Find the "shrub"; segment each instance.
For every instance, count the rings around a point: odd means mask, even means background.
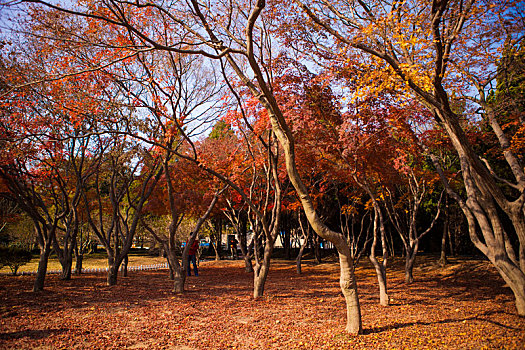
[[[20,266],[24,265],[29,262],[32,258],[32,254],[30,251],[16,247],[10,246],[12,247],[0,247],[0,267],[9,266],[14,276],[17,272]]]

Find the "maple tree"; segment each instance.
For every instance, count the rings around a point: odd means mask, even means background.
[[[201,209],[202,205],[207,199],[203,189],[208,186],[212,187],[213,183],[201,176],[197,176],[200,172],[198,168],[194,167],[180,160],[170,162],[168,156],[164,161],[164,175],[157,187],[157,192],[163,188],[162,194],[154,193],[146,209],[149,215],[161,216],[165,215],[169,216],[167,234],[162,233],[166,229],[163,225],[157,231],[143,219],[142,224],[146,229],[162,246],[166,256],[170,270],[170,276],[174,281],[173,292],[178,293],[183,293],[186,275],[189,268],[187,257],[189,249],[197,237],[201,227],[213,210],[222,191],[217,191],[210,202],[206,210]],[[203,215],[198,219],[188,237],[184,240],[185,244],[180,259],[178,257],[182,241],[177,238],[177,232],[184,217],[195,216],[200,211],[204,211]]]
[[[342,234],[332,231],[322,222],[317,214],[307,189],[302,182],[296,167],[293,136],[276,101],[271,88],[272,81],[270,73],[271,60],[266,60],[272,53],[271,40],[261,40],[267,33],[264,28],[271,25],[273,20],[271,16],[261,16],[265,5],[265,1],[259,1],[253,4],[245,3],[234,5],[227,3],[200,3],[193,1],[187,4],[179,4],[169,9],[151,4],[113,2],[104,3],[94,2],[86,2],[77,7],[62,7],[43,1],[35,1],[34,4],[41,4],[56,12],[84,21],[91,27],[87,31],[88,35],[74,39],[83,43],[91,41],[97,52],[108,51],[109,59],[90,64],[96,68],[131,57],[140,57],[141,53],[152,51],[185,54],[194,54],[221,61],[227,64],[229,71],[237,76],[238,80],[265,110],[273,130],[274,135],[283,149],[288,176],[297,192],[310,223],[315,231],[322,237],[334,243],[339,253],[341,265],[341,287],[347,301],[347,310],[348,316],[347,331],[358,334],[362,329],[360,311],[355,280],[353,276],[353,266],[347,242]],[[266,173],[274,180],[272,190],[276,191],[274,209],[280,208],[280,196],[277,175],[275,170],[276,161],[272,160],[268,164],[275,169]],[[254,205],[250,204],[265,233],[266,239],[271,241],[272,237],[266,219]],[[105,25],[109,26],[118,44],[113,46],[107,36],[96,38],[96,32]],[[235,25],[223,27],[224,19],[235,20]],[[278,215],[275,215],[273,230],[278,231]],[[59,38],[62,34],[60,28],[52,34]],[[267,270],[263,268],[261,277],[264,281]],[[242,14],[246,12],[251,13],[243,19]],[[204,170],[213,171],[203,165]],[[265,254],[272,251],[265,249]],[[209,25],[216,21],[217,25]]]
[[[106,250],[108,261],[108,268],[107,281],[108,285],[116,285],[119,268],[126,258],[131,247],[143,213],[144,205],[151,195],[162,174],[163,170],[159,161],[148,153],[142,146],[131,140],[123,140],[110,133],[105,136],[97,136],[96,144],[105,151],[98,153],[95,162],[96,171],[90,182],[82,188],[82,199],[87,215],[87,220],[92,230]],[[137,153],[142,154],[144,158],[140,159],[134,158]],[[87,201],[90,196],[94,201]]]
[[[416,174],[413,169],[405,169],[403,176],[406,182],[403,186],[397,187],[397,195],[388,188],[388,199],[385,205],[391,222],[401,238],[404,247],[405,255],[405,283],[413,283],[413,268],[422,238],[430,232],[434,226],[441,212],[441,207],[442,195],[436,205],[437,209],[435,214],[426,228],[419,230],[417,223],[418,215],[422,206],[425,196],[432,188],[432,180],[428,178],[428,174]],[[392,198],[396,195],[397,199]]]
[[[497,63],[504,42],[513,47],[520,46],[523,12],[519,2],[509,1],[498,3],[471,0],[466,2],[454,1],[433,1],[430,5],[425,2],[390,2],[388,6],[381,6],[381,1],[358,1],[348,6],[334,0],[316,4],[295,2],[316,29],[313,33],[318,45],[336,43],[342,60],[352,57],[356,51],[365,54],[369,63],[375,67],[361,81],[359,94],[375,93],[385,88],[395,88],[418,99],[431,113],[446,133],[461,161],[462,178],[467,193],[463,196],[450,187],[446,178],[441,177],[449,195],[456,200],[467,218],[472,242],[496,266],[515,294],[518,314],[525,315],[524,232],[525,223],[523,214],[525,197],[523,189],[525,179],[521,158],[508,146],[511,135],[506,134],[486,98],[496,77],[502,72]],[[481,115],[489,124],[496,138],[502,155],[511,171],[511,178],[504,181],[476,152],[461,123],[462,116],[453,110],[454,100],[466,101],[473,111],[481,111]],[[512,223],[512,229],[505,229],[498,211],[503,211]],[[507,195],[500,185],[518,189],[519,194]],[[516,252],[509,248],[511,235],[520,243]],[[300,16],[302,20],[293,22],[304,28],[305,19]],[[432,156],[436,169],[441,167],[436,158]],[[311,33],[309,26],[305,31]]]
[[[48,257],[53,247],[62,265],[62,279],[71,279],[71,266],[78,225],[77,212],[80,201],[80,186],[90,174],[86,169],[84,161],[87,153],[81,129],[74,118],[75,107],[63,103],[61,96],[70,100],[82,99],[81,93],[71,93],[76,88],[57,83],[50,86],[34,85],[15,91],[10,87],[28,82],[22,79],[39,77],[45,69],[45,61],[39,61],[40,66],[31,67],[17,55],[11,53],[10,62],[2,56],[3,88],[4,98],[2,108],[2,141],[5,151],[1,160],[1,176],[6,186],[5,196],[19,205],[33,221],[41,253],[39,269],[35,280],[34,291],[43,289]],[[87,92],[91,86],[89,82],[83,85]]]
[[[177,165],[190,163],[229,185],[226,213],[240,236],[246,269],[252,259],[247,242],[243,242],[248,222],[254,231],[253,252],[255,260],[254,297],[262,296],[275,240],[282,229],[286,250],[292,223],[283,224],[283,189],[289,181],[313,231],[312,240],[327,239],[337,248],[340,264],[340,284],[347,306],[347,332],[360,333],[362,328],[354,265],[368,243],[379,284],[381,304],[387,305],[386,269],[389,259],[384,208],[389,209],[391,224],[399,231],[407,253],[406,268],[409,277],[421,237],[415,226],[428,172],[407,159],[427,152],[448,193],[465,213],[472,242],[492,261],[515,294],[518,313],[525,314],[525,245],[523,147],[522,83],[519,78],[522,68],[521,9],[515,1],[492,3],[488,1],[376,1],[270,2],[193,1],[168,5],[146,2],[84,1],[62,7],[47,1],[33,0],[28,11],[36,22],[32,33],[53,43],[41,51],[58,62],[42,79],[55,89],[71,77],[94,77],[105,84],[90,87],[94,97],[111,102],[107,111],[94,119],[98,128],[89,144],[101,152],[90,159],[96,166],[88,187],[81,186],[87,221],[107,249],[113,282],[135,232],[147,199],[164,172],[173,231],[181,215],[172,186],[183,172]],[[438,157],[439,151],[425,140],[419,128],[447,134],[449,147],[458,155],[460,171]],[[44,248],[58,243],[55,231],[78,226],[78,213],[67,211],[60,216],[50,237],[42,240]],[[349,237],[348,216],[362,215],[360,231],[367,221],[371,237]],[[42,77],[34,75],[3,88],[2,96],[15,96]],[[201,128],[220,114],[226,117],[206,139],[196,140]],[[75,108],[67,112],[74,126],[82,125],[81,102],[65,94]],[[14,108],[27,108],[27,104],[3,105],[6,115],[16,115]],[[401,229],[401,215],[406,208],[407,230]],[[339,209],[338,228],[329,220]],[[62,176],[66,161],[52,170]],[[345,198],[335,206],[332,193]],[[475,141],[482,139],[491,147],[479,147]],[[222,220],[215,217],[216,229],[222,230]],[[418,118],[428,112],[435,120]],[[74,179],[63,183],[75,189]],[[91,214],[100,216],[96,225]],[[375,257],[380,245],[382,258]],[[480,131],[473,138],[471,128]],[[303,242],[309,229],[303,228]]]

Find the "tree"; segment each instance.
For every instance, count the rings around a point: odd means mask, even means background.
[[[388,200],[385,205],[391,222],[401,239],[405,250],[405,283],[413,283],[413,268],[420,243],[422,238],[429,233],[434,226],[441,212],[441,208],[442,194],[437,204],[437,208],[436,213],[427,228],[422,231],[418,230],[417,223],[418,215],[423,203],[425,197],[429,191],[427,188],[432,186],[431,180],[428,179],[428,174],[420,173],[416,174],[413,169],[405,169],[404,178],[408,181],[404,185],[405,189],[398,187],[398,197],[397,201],[392,197],[396,196],[388,188]]]
[[[82,187],[82,200],[90,227],[106,250],[108,263],[107,285],[116,285],[119,268],[127,256],[142,216],[145,203],[149,198],[161,176],[163,170],[159,161],[138,143],[117,137],[111,131],[105,136],[98,136],[93,145],[102,149],[98,154],[94,163],[95,173],[91,181]],[[95,198],[89,202],[88,198]],[[141,155],[137,160],[136,155]]]
[[[189,248],[196,238],[202,225],[212,212],[222,191],[217,191],[210,201],[204,188],[215,185],[206,178],[198,168],[178,158],[171,162],[167,157],[164,166],[165,172],[156,191],[146,209],[149,213],[157,216],[168,215],[168,235],[163,233],[164,227],[157,231],[142,218],[142,224],[161,246],[166,254],[171,275],[174,281],[174,293],[182,293],[184,289],[186,273],[189,269],[187,258]],[[186,237],[178,238],[177,233],[184,218],[197,215],[204,211],[203,215],[197,221],[191,231]],[[186,243],[181,255],[180,248],[182,242]],[[207,210],[203,204],[209,202]]]
[[[0,267],[9,266],[11,270],[13,275],[16,275],[18,270],[20,266],[24,265],[29,262],[32,258],[32,253],[29,251],[15,246],[7,247],[0,246]]]
[[[2,91],[5,95],[0,111],[1,115],[0,123],[1,145],[4,151],[0,160],[0,174],[6,190],[2,195],[19,206],[33,221],[40,250],[40,260],[33,291],[43,290],[48,258],[51,250],[56,243],[56,236],[61,221],[67,216],[70,209],[68,181],[61,169],[61,165],[71,154],[66,151],[67,136],[62,139],[62,135],[70,135],[72,125],[69,118],[59,122],[61,115],[56,113],[52,102],[43,97],[42,92],[44,88],[39,84],[16,91],[12,90],[11,86],[25,82],[28,77],[39,77],[39,70],[17,61],[16,56],[9,62],[2,57]]]
[[[517,312],[525,316],[525,217],[524,213],[525,183],[522,160],[510,147],[510,135],[503,130],[494,110],[487,102],[487,93],[502,70],[498,68],[499,51],[505,41],[514,46],[518,45],[522,30],[523,8],[518,2],[506,1],[498,3],[471,0],[466,2],[460,1],[433,1],[431,5],[425,2],[410,3],[394,1],[383,7],[379,1],[359,1],[345,7],[336,2],[326,2],[318,5],[296,2],[317,30],[314,34],[328,35],[324,41],[319,35],[314,38],[340,47],[341,61],[363,52],[374,67],[362,82],[362,93],[375,93],[385,88],[394,86],[419,100],[428,110],[446,133],[460,159],[465,195],[455,192],[443,175],[442,178],[448,193],[460,206],[468,221],[470,238],[474,244],[496,267],[515,295]],[[472,116],[458,114],[453,108],[454,100],[459,98],[467,103],[471,110],[481,112],[481,117],[488,122],[497,140],[501,154],[510,170],[509,178],[505,179],[482,160],[467,136],[463,118]],[[512,228],[505,228],[503,224],[506,216],[512,222]],[[442,175],[441,166],[436,158],[432,157],[435,166]],[[511,237],[515,237],[519,246],[514,250]]]

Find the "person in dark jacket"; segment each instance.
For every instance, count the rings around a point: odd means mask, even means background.
[[[195,276],[198,276],[198,270],[197,265],[196,256],[199,246],[199,239],[197,238],[196,237],[193,243],[189,249],[188,254],[187,275],[191,277],[191,270],[190,263],[192,263]]]

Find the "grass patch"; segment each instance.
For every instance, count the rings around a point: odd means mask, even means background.
[[[129,255],[129,266],[150,265],[162,263],[166,262],[166,258],[155,256],[135,253]],[[105,252],[99,252],[86,255],[84,256],[83,263],[83,268],[107,268],[107,256]],[[27,264],[20,267],[18,273],[36,271],[38,267],[39,259],[38,254]],[[61,269],[61,265],[56,255],[52,255],[49,259],[48,266],[48,271]],[[11,273],[10,267],[6,266],[0,269],[0,273]],[[75,265],[73,260],[73,270]]]

